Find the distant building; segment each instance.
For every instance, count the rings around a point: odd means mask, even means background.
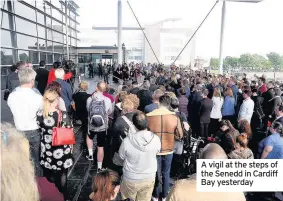
[[[193,29],[183,28],[181,24],[182,20],[178,19],[167,19],[151,25],[147,25],[142,28],[147,36],[158,59],[162,63],[170,65],[176,58],[193,33]],[[127,50],[127,61],[142,62],[158,63],[140,28],[138,27],[123,27],[122,40]],[[93,30],[83,30],[80,38],[81,40],[77,46],[84,47],[95,45],[104,46],[113,46],[117,45],[117,27],[93,27]],[[195,37],[193,39],[176,62],[176,64],[190,65],[194,63],[195,55]]]

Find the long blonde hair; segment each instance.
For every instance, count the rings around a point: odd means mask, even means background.
[[[49,110],[52,103],[57,99],[59,99],[59,95],[57,91],[50,88],[51,89],[46,89],[43,97],[43,117],[46,118],[48,117]]]
[[[1,156],[2,154],[1,163],[1,200],[10,201],[39,201],[39,195],[36,181],[35,180],[35,175],[33,166],[30,160],[29,149],[29,143],[22,133],[18,131],[10,124],[1,124]]]

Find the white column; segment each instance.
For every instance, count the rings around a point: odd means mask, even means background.
[[[224,34],[225,24],[226,8],[226,1],[224,0],[223,2],[222,11],[221,28],[220,42],[219,59],[219,74],[223,74],[223,48]]]
[[[118,0],[118,64],[122,64],[123,57],[122,42],[122,4],[121,0]]]

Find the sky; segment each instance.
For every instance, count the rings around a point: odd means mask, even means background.
[[[226,19],[224,37],[224,47],[223,45],[224,56],[239,56],[244,53],[257,53],[263,55],[272,51],[277,52],[283,55],[283,0],[264,0],[260,3],[248,3],[226,2]],[[134,11],[142,26],[146,24],[150,24],[164,19],[173,18],[181,18],[185,28],[196,29],[214,4],[215,0],[129,0]],[[80,15],[79,19],[81,35],[95,38],[95,34],[89,34],[92,26],[117,26],[117,0],[75,0],[80,7],[79,12]],[[222,1],[220,1],[210,15],[203,25],[196,34],[196,56],[205,58],[218,57],[219,53]],[[128,5],[126,0],[122,0],[122,21],[123,26],[138,26],[138,25]]]

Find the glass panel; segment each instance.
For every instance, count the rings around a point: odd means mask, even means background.
[[[74,12],[73,14],[72,10],[70,13],[70,17],[75,20],[75,16],[76,16]]]
[[[17,44],[19,49],[31,49],[36,50],[37,48],[37,38],[33,37],[27,36],[20,34],[17,33]]]
[[[46,53],[42,53],[41,51],[40,56],[40,61],[46,61]]]
[[[7,10],[7,4],[6,0],[2,0],[0,1],[1,7],[2,8],[6,10]]]
[[[53,39],[54,41],[63,43],[64,42],[63,39],[63,34],[53,31]]]
[[[63,52],[63,45],[58,43],[53,42],[55,43],[53,44],[54,46],[54,52]]]
[[[61,8],[61,2],[60,4],[59,0],[52,0],[51,2],[55,7],[60,8]]]
[[[51,15],[51,7],[49,5],[45,4],[45,13]]]
[[[72,46],[76,46],[75,40],[76,41],[74,38],[71,38],[71,44]]]
[[[27,61],[29,62],[33,62],[31,63],[35,62],[38,63],[37,52],[29,51],[18,50],[18,54],[19,58],[17,59]]]
[[[53,51],[52,45],[52,41],[48,41],[47,39],[47,51]]]
[[[41,26],[38,25],[38,37],[45,38],[45,28]]]
[[[52,64],[53,62],[53,58],[52,54],[48,53],[47,54],[47,62],[48,64]]]
[[[53,29],[58,31],[63,32],[63,25],[60,23],[54,20],[52,20],[52,27]]]
[[[29,22],[25,20],[21,19],[17,17],[15,17],[16,26],[16,30],[23,33],[32,35],[37,36],[36,25],[36,24]]]
[[[9,15],[7,13],[3,12],[0,13],[3,14],[3,18],[1,20],[1,28],[3,28],[10,29],[9,24]]]
[[[1,48],[1,65],[11,65],[13,64],[13,60],[12,51],[11,49],[7,49]]]
[[[61,57],[61,54],[54,54],[54,61],[59,61]]]
[[[5,46],[12,47],[11,34],[11,32],[10,31],[2,30],[1,31],[1,46]]]
[[[52,11],[52,16],[56,19],[62,21],[62,15],[58,10],[53,8]]]
[[[46,16],[46,26],[52,28],[51,20],[52,19]]]
[[[25,5],[20,2],[16,1],[14,1],[14,10],[15,14],[17,14],[26,18],[30,20],[35,21],[36,17],[35,12],[35,10]]]
[[[42,11],[45,12],[44,10],[45,4],[43,1],[44,0],[37,0],[36,3],[36,7]]]
[[[38,12],[37,13],[37,22],[43,25],[45,25],[44,19],[44,15],[42,13]]]
[[[33,6],[35,6],[35,0],[21,0],[24,1],[29,4]]]
[[[46,40],[40,39],[38,39],[39,50],[44,51],[46,50]]]
[[[47,38],[48,40],[52,40],[52,30],[48,29],[47,30]]]

